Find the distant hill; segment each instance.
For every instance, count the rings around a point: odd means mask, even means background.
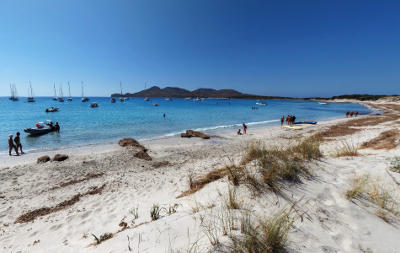
[[[232,89],[221,89],[219,90],[207,88],[202,88],[191,91],[184,89],[176,87],[169,87],[161,88],[157,86],[152,87],[133,94],[129,93],[124,94],[121,96],[132,97],[171,97],[178,98],[191,97],[214,98],[226,98],[249,99],[291,99],[287,97],[263,96],[253,95],[249,94],[245,94]],[[116,93],[111,95],[113,97],[120,97],[121,94]]]

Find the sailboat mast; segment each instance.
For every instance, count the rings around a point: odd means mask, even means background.
[[[83,81],[81,81],[82,97],[83,99],[84,96],[84,92]]]
[[[32,97],[33,97],[33,93],[31,83],[31,81],[29,81],[30,87],[30,92],[29,96]]]
[[[122,97],[122,83],[120,81],[120,85],[121,95]]]
[[[70,84],[68,81],[69,94],[69,97],[71,97]]]

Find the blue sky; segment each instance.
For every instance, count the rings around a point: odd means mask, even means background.
[[[17,85],[19,95],[27,96],[27,86],[31,79],[35,95],[53,95],[52,84],[63,85],[65,95],[70,80],[73,95],[80,95],[80,81],[84,82],[87,96],[104,96],[119,91],[120,80],[125,92],[135,92],[143,89],[145,85],[176,86],[191,89],[203,87],[212,88],[232,88],[244,92],[265,95],[294,96],[328,96],[349,93],[370,93],[389,94],[400,93],[400,1],[308,1],[193,0],[84,0],[0,0],[0,96],[9,95],[9,82]]]

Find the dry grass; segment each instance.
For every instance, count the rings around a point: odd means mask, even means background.
[[[358,156],[359,155],[358,150],[358,145],[355,144],[347,141],[343,141],[336,149],[334,155],[336,157],[354,156]]]
[[[391,149],[396,148],[398,144],[397,141],[399,140],[400,134],[399,130],[397,129],[393,129],[386,131],[382,132],[379,136],[369,141],[362,144],[361,148],[382,149],[387,149],[387,150]]]
[[[352,182],[352,187],[346,193],[346,198],[349,199],[353,199],[358,198],[362,195],[367,184],[369,180],[369,175],[364,175],[360,177],[355,177]]]
[[[105,174],[103,173],[89,173],[84,177],[80,179],[74,179],[60,184],[60,185],[52,187],[50,190],[53,190],[65,187],[71,185],[79,183],[90,180],[91,179],[98,178]]]
[[[193,174],[189,174],[189,189],[180,194],[177,199],[194,193],[201,189],[206,185],[212,182],[219,180],[227,175],[234,186],[237,186],[243,183],[255,190],[259,192],[262,185],[267,186],[274,191],[279,189],[277,182],[283,180],[287,180],[297,182],[301,181],[299,175],[310,175],[309,171],[305,166],[305,162],[320,158],[322,154],[320,150],[320,143],[318,137],[312,137],[300,140],[294,145],[286,149],[274,148],[267,149],[261,142],[256,143],[252,143],[248,146],[247,151],[242,160],[239,166],[233,165],[214,170],[201,177],[195,178]],[[249,163],[254,161],[256,165],[263,178],[261,183],[253,174],[246,172],[245,166]]]
[[[377,215],[385,221],[388,222],[389,220],[387,216],[388,212],[392,214],[397,216],[400,214],[399,209],[399,204],[389,191],[383,187],[382,183],[377,180],[372,180],[369,175],[362,175],[364,176],[353,178],[352,188],[346,192],[346,199],[364,199],[369,201],[375,204],[380,208],[376,212]]]
[[[287,237],[294,221],[294,220],[291,216],[291,212],[289,212],[282,210],[275,215],[267,219],[259,219],[256,226],[254,222],[249,215],[242,216],[241,223],[241,236],[232,236],[232,245],[230,251],[235,253],[244,252],[263,252],[267,253],[284,252],[287,241]]]
[[[262,143],[253,143],[249,146],[245,155],[242,161],[242,165],[254,161],[261,176],[261,182],[253,175],[248,173],[243,177],[246,184],[256,190],[260,190],[260,185],[265,185],[271,190],[276,191],[280,189],[280,183],[282,180],[286,180],[299,183],[301,175],[310,175],[310,171],[305,166],[306,162],[322,157],[319,138],[314,136],[312,137],[300,140],[294,145],[287,148],[272,147],[267,149]]]
[[[94,238],[96,245],[97,245],[103,242],[104,241],[109,239],[113,237],[113,234],[111,233],[105,233],[101,235],[100,238],[93,234],[92,235]]]
[[[318,137],[322,140],[326,140],[326,138],[339,137],[353,134],[360,131],[361,130],[356,128],[352,128],[348,125],[344,124],[342,125],[334,125],[325,130],[321,131],[314,135],[314,136]]]
[[[32,221],[38,217],[47,215],[51,213],[60,211],[69,207],[73,205],[81,199],[79,198],[88,195],[101,194],[105,186],[105,184],[101,185],[103,186],[98,187],[94,187],[88,191],[84,193],[79,193],[75,195],[70,199],[62,202],[53,207],[45,207],[37,209],[34,210],[21,215],[16,219],[15,223],[24,223]]]
[[[394,172],[400,173],[400,156],[396,156],[398,157],[395,157],[391,160],[390,165],[390,169]]]
[[[293,146],[288,149],[289,152],[298,155],[300,159],[308,160],[309,161],[314,159],[318,159],[322,157],[322,153],[320,150],[320,141],[321,141],[320,137],[316,136],[312,136],[298,141],[296,145]]]
[[[180,194],[177,198],[179,198],[187,196],[196,192],[201,189],[206,185],[210,183],[218,180],[222,178],[227,175],[228,172],[225,166],[224,168],[222,168],[211,171],[205,175],[200,177],[196,179],[193,174],[189,174],[188,178],[189,184],[189,189]]]
[[[231,166],[226,166],[225,168],[228,174],[228,178],[234,186],[238,186],[243,179],[244,173],[244,168],[240,166],[230,165]]]
[[[399,119],[400,115],[391,113],[387,113],[382,115],[375,115],[361,118],[357,118],[344,122],[339,125],[335,125],[331,126],[327,129],[317,133],[315,136],[317,136],[323,140],[327,140],[327,138],[331,139],[333,137],[339,137],[353,134],[358,132],[362,129],[356,127],[374,126],[389,121],[393,121]]]
[[[228,187],[228,196],[226,200],[226,205],[228,209],[241,209],[243,204],[243,201],[238,199],[237,197],[235,188]]]

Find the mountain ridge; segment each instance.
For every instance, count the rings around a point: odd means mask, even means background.
[[[225,98],[248,99],[272,99],[274,98],[289,99],[288,97],[270,96],[264,96],[249,94],[242,93],[233,89],[223,89],[201,88],[192,91],[185,89],[177,87],[169,87],[161,88],[157,86],[153,86],[149,88],[135,93],[127,93],[123,94],[115,93],[110,96],[113,97],[169,97],[180,98],[191,97],[214,98]]]

